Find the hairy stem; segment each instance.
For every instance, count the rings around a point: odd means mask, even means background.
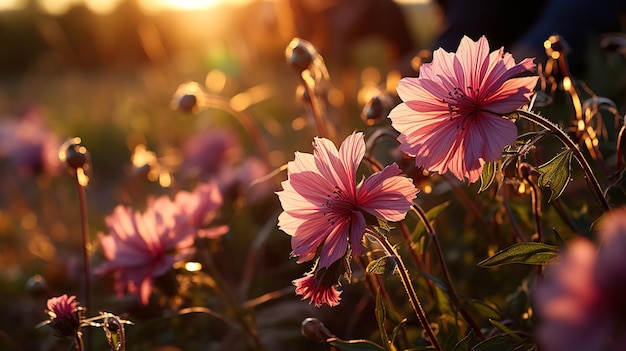
[[[436,337],[430,325],[424,310],[417,296],[417,294],[412,284],[407,270],[402,259],[397,253],[393,247],[388,241],[387,238],[372,230],[368,229],[368,233],[372,235],[381,245],[389,256],[393,257],[396,259],[398,271],[402,282],[414,311],[420,322],[426,334],[432,345],[436,350],[441,351],[443,350]]]
[[[522,117],[552,132],[568,149],[573,151],[574,156],[582,168],[589,183],[596,196],[605,210],[609,210],[610,208],[606,199],[604,196],[603,191],[598,181],[589,164],[576,143],[560,128],[550,121],[539,115],[519,108],[516,112]]]

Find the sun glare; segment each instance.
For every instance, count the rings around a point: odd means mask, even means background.
[[[179,10],[184,11],[205,9],[216,5],[228,3],[228,0],[140,0],[140,3],[143,8],[148,11],[153,12],[164,10]]]

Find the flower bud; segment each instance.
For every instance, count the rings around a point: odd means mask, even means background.
[[[382,93],[378,93],[369,100],[363,108],[361,115],[362,120],[369,126],[380,124],[384,121],[386,121],[387,116],[392,107],[393,103],[391,99],[388,94]]]
[[[196,82],[191,81],[179,85],[173,96],[169,106],[173,109],[185,113],[197,113],[207,106],[207,96],[203,87]]]
[[[308,339],[318,343],[324,343],[327,339],[335,337],[325,326],[321,321],[316,318],[307,318],[302,322],[301,331],[302,335]]]
[[[178,110],[185,113],[191,113],[195,111],[197,107],[197,99],[195,95],[190,94],[186,94],[182,96],[181,96],[179,100],[178,99],[177,110]]]
[[[58,154],[61,161],[66,163],[69,168],[73,169],[84,168],[88,160],[87,150],[84,146],[80,145],[81,141],[80,137],[76,137],[69,139],[64,143],[60,147]]]
[[[34,297],[39,297],[47,295],[50,289],[46,280],[43,276],[38,274],[29,278],[26,283],[26,287],[29,294]]]
[[[313,45],[306,41],[298,38],[294,38],[289,44],[286,50],[285,55],[286,53],[287,64],[291,66],[296,72],[300,73],[310,68],[317,53]]]
[[[55,330],[56,335],[66,337],[72,337],[76,335],[80,329],[82,308],[76,300],[75,296],[68,297],[66,294],[62,295],[62,296],[50,298],[47,302],[47,312],[50,318],[48,325]]]

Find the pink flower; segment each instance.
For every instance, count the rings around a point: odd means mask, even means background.
[[[61,336],[71,337],[76,335],[80,327],[80,318],[79,313],[80,309],[79,304],[76,300],[76,296],[68,296],[65,294],[58,297],[54,297],[47,300],[47,312],[50,318],[50,319],[47,323],[50,327],[54,329],[57,334]]]
[[[150,200],[144,213],[133,212],[131,208],[120,205],[115,208],[112,214],[105,219],[108,228],[109,234],[98,233],[98,237],[107,261],[96,270],[96,274],[114,273],[116,278],[115,289],[120,296],[126,291],[139,296],[142,303],[147,305],[153,286],[153,278],[165,274],[172,266],[178,260],[193,252],[192,246],[195,236],[195,229],[190,223],[187,215],[166,196]]]
[[[625,316],[626,304],[623,297],[626,292],[626,254],[626,208],[610,212],[601,222],[599,234],[603,241],[599,251],[588,239],[579,238],[570,243],[560,262],[546,270],[546,276],[537,286],[534,292],[534,303],[539,319],[536,333],[539,346],[545,351],[574,350],[626,350]]]
[[[282,183],[283,189],[277,193],[284,211],[279,216],[279,228],[291,236],[292,251],[291,256],[298,256],[298,263],[309,261],[319,255],[317,270],[327,269],[351,252],[356,256],[361,253],[361,240],[366,228],[366,217],[377,217],[392,221],[403,220],[418,192],[409,178],[398,176],[401,172],[395,163],[356,184],[356,172],[365,153],[365,144],[362,133],[353,133],[342,144],[338,150],[331,141],[323,138],[314,138],[314,155],[296,152],[295,160],[288,163],[288,179]],[[311,291],[311,278],[297,282],[301,291]],[[324,301],[318,295],[319,291],[310,293],[313,302]],[[336,300],[330,296],[327,301],[332,302]],[[338,274],[331,274],[338,279]]]
[[[58,174],[61,169],[61,163],[58,156],[58,149],[61,144],[56,135],[47,128],[40,113],[37,109],[29,109],[26,113],[20,116],[18,120],[6,120],[0,121],[0,157],[7,157],[13,164],[21,175],[30,176],[36,176],[42,174],[54,175]]]
[[[296,287],[295,292],[299,295],[303,295],[302,300],[310,299],[310,303],[317,307],[321,307],[324,303],[332,307],[338,305],[341,299],[340,296],[341,292],[336,289],[336,284],[320,284],[314,275],[310,274],[293,281],[293,283]]]
[[[225,234],[228,230],[228,226],[222,225],[209,227],[218,215],[223,203],[223,199],[219,189],[215,182],[199,184],[192,192],[184,191],[179,191],[176,195],[174,201],[175,206],[179,207],[187,217],[190,225],[197,230],[196,232],[198,237],[211,238],[216,238]]]
[[[393,127],[401,133],[398,138],[402,150],[415,158],[416,165],[441,174],[449,171],[462,181],[466,176],[471,184],[479,178],[484,163],[500,159],[503,146],[514,143],[517,133],[516,125],[504,116],[528,102],[536,84],[537,76],[524,76],[534,71],[535,67],[533,60],[528,58],[516,64],[511,54],[503,52],[503,48],[489,53],[489,44],[484,36],[476,42],[464,36],[456,53],[449,53],[440,48],[434,52],[432,62],[422,65],[418,78],[402,78],[397,88],[399,96],[404,102],[394,108],[389,114]]]

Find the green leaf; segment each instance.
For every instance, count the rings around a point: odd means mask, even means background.
[[[481,185],[478,191],[479,194],[489,188],[495,178],[496,174],[496,161],[493,162],[488,162],[484,164],[482,172],[480,176]]]
[[[502,319],[503,317],[501,313],[495,308],[490,306],[483,302],[476,300],[468,300],[468,306],[473,310],[483,317],[490,319]]]
[[[473,345],[475,345],[478,341],[478,340],[472,329],[470,329],[466,336],[461,339],[455,346],[453,351],[471,351]]]
[[[344,351],[378,351],[385,349],[381,346],[368,340],[361,339],[355,340],[343,340],[334,338],[327,340],[328,343]]]
[[[571,160],[573,155],[573,151],[568,149],[568,150],[562,152],[547,162],[537,168],[537,170],[540,174],[538,181],[540,186],[550,188],[551,194],[549,201],[557,198],[562,194],[570,179],[571,173]]]
[[[377,292],[375,314],[376,312],[376,317],[378,324],[381,336],[382,341],[384,345],[385,350],[390,351],[392,350],[392,346],[389,340],[388,334],[384,325],[386,318],[386,313],[383,298],[379,288]]]
[[[485,259],[478,263],[478,266],[483,267],[495,267],[503,265],[516,263],[534,265],[546,265],[558,258],[558,247],[556,246],[533,242],[525,242],[515,244],[498,252],[492,256]]]
[[[387,277],[393,274],[396,267],[397,263],[395,258],[391,256],[384,256],[370,262],[366,268],[366,274],[381,274]]]
[[[508,327],[499,321],[493,320],[488,321],[497,328],[499,329],[515,341],[520,342],[524,340],[521,337]]]
[[[506,336],[502,335],[497,335],[485,340],[474,346],[471,350],[474,351],[509,351],[514,348],[517,344],[512,340]]]
[[[556,242],[559,249],[564,250],[562,249],[566,249],[567,246],[565,241],[557,230],[555,227],[552,228],[555,235]]]

